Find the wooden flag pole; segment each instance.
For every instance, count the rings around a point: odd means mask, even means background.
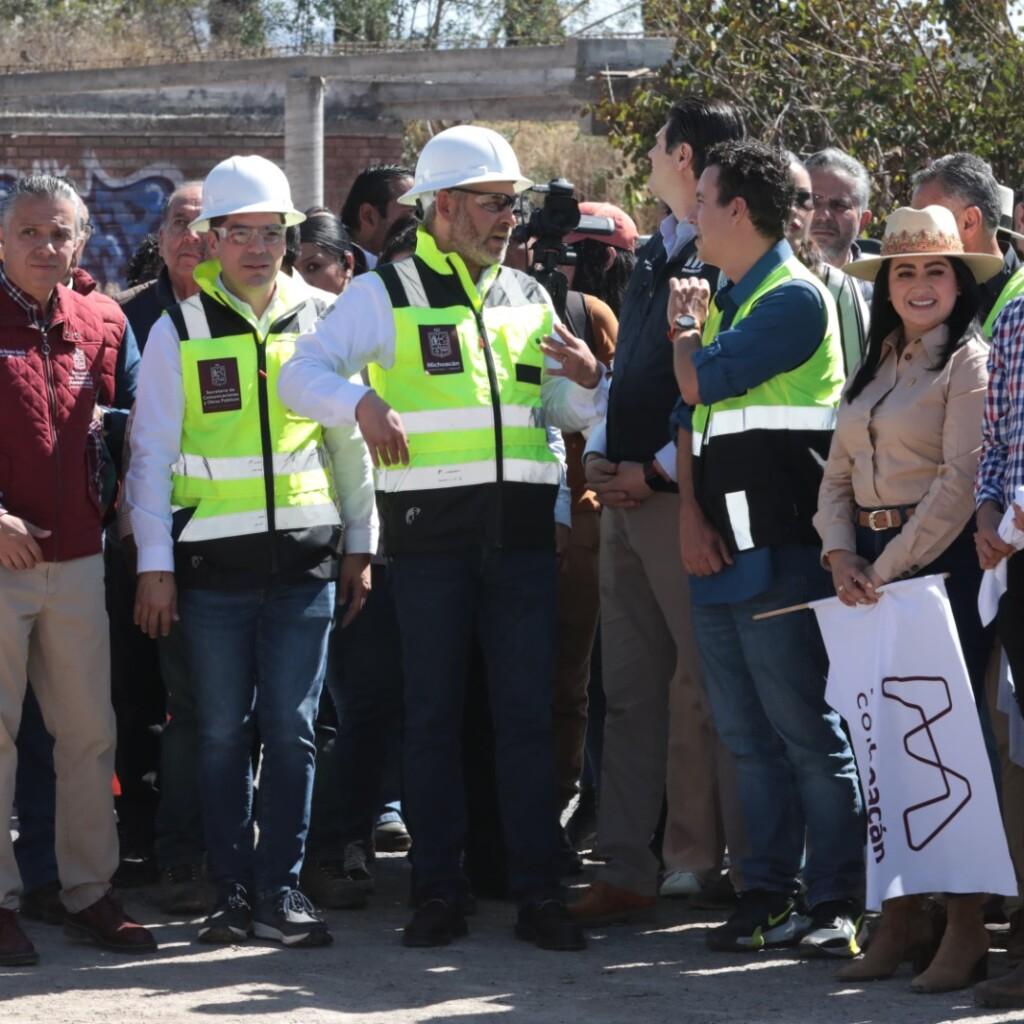
[[[812,607],[809,602],[802,603],[777,609],[767,612],[757,614],[752,617],[754,621],[758,621],[772,618],[788,614],[802,610],[808,610]],[[890,584],[884,584],[876,588],[876,593],[882,593]],[[948,571],[940,574],[942,579],[946,579],[951,575]]]

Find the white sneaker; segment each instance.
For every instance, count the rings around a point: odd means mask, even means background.
[[[701,880],[695,873],[682,870],[673,870],[665,875],[659,887],[659,895],[663,897],[674,898],[696,895],[702,890]]]

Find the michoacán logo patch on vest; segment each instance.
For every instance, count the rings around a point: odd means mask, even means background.
[[[464,369],[457,328],[453,325],[420,325],[419,332],[424,368],[428,374],[440,374],[461,373]]]

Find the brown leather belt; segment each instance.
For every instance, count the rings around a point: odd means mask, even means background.
[[[916,506],[869,510],[859,509],[856,515],[856,525],[869,528],[876,532],[902,527],[914,513]]]

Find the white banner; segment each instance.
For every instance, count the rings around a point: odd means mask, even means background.
[[[847,720],[859,769],[867,818],[867,908],[878,910],[883,900],[903,895],[932,892],[1017,894],[1017,887],[971,687],[942,577],[931,576],[887,585],[876,604],[849,608],[835,598],[812,603],[831,661],[825,700]]]

